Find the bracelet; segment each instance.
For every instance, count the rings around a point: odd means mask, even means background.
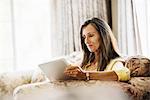
[[[88,71],[87,73],[86,71],[86,79],[89,80],[90,80],[90,77],[88,76],[90,76]]]

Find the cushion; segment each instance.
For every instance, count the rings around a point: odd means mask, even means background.
[[[125,65],[128,69],[129,67],[130,72],[132,77],[139,76],[150,76],[150,59],[147,58],[143,56],[137,55],[139,56],[132,56],[126,59],[128,60],[125,61]]]

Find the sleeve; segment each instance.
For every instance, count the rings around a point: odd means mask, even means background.
[[[118,63],[117,61],[114,65],[113,63],[112,70],[114,70],[118,77],[118,80],[121,81],[128,81],[130,78],[130,70],[128,68],[124,67],[123,63],[118,61]]]

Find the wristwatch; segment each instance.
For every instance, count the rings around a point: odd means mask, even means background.
[[[89,80],[90,80],[90,77],[89,72],[86,72],[86,79]]]

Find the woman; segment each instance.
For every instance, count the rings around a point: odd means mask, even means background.
[[[126,81],[130,79],[130,73],[129,69],[125,68],[123,62],[124,64],[123,58],[122,60],[119,54],[116,46],[116,42],[111,30],[109,26],[104,20],[96,18],[92,18],[91,20],[87,20],[81,27],[80,34],[81,40],[81,44],[84,56],[83,57],[82,63],[80,67],[76,66],[71,66],[67,67],[65,71],[63,72],[68,76],[78,79],[97,80],[113,80]]]

